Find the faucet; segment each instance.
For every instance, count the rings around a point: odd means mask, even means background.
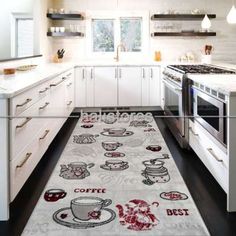
[[[119,48],[123,48],[125,52],[126,50],[126,49],[124,45],[125,44],[120,43],[117,47],[116,52],[116,57],[113,58],[118,62],[119,60]]]

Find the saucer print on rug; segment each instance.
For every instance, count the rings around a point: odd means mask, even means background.
[[[79,197],[75,199],[71,200],[70,207],[60,209],[56,211],[53,215],[53,220],[57,223],[64,226],[71,228],[78,229],[84,229],[91,228],[107,224],[114,220],[116,216],[115,212],[107,207],[112,203],[112,199],[103,199],[96,197],[84,196],[86,197]]]
[[[102,121],[95,121],[92,116],[87,119],[83,117],[79,120],[67,143],[35,208],[21,236],[74,236],[78,235],[85,236],[140,236],[180,236],[205,236],[210,235],[182,178],[171,154],[154,120],[149,123],[157,132],[143,132],[149,128],[130,126],[131,119],[127,122],[117,121],[112,124],[107,124]],[[91,129],[80,127],[85,124],[94,124]],[[151,146],[151,150],[146,150],[147,146]]]

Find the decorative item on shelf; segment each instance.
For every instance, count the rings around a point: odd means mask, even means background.
[[[63,49],[58,49],[57,54],[53,56],[53,62],[56,63],[61,63],[64,56],[65,50]]]
[[[209,19],[207,14],[205,14],[203,21],[202,19],[201,25],[202,29],[206,32],[210,32],[209,31],[211,27],[211,23],[210,19]]]
[[[236,24],[236,9],[234,3],[234,1],[232,1],[233,5],[229,12],[227,16],[227,22],[230,24]]]
[[[161,61],[161,52],[159,51],[155,51],[155,55],[154,60],[157,61]]]

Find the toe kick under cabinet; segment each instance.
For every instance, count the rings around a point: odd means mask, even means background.
[[[55,136],[58,132],[74,108],[74,70],[70,70],[45,82],[40,85],[22,93],[19,95],[10,99],[10,116],[12,117],[9,122],[10,132],[9,131],[10,147],[10,199],[12,202],[42,157]]]

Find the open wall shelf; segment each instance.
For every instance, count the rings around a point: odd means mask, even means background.
[[[84,37],[84,33],[78,32],[62,32],[64,33],[60,32],[47,32],[47,36],[54,37]]]
[[[53,20],[82,20],[85,18],[80,14],[62,14],[56,13],[58,14],[52,14],[48,13],[47,16],[49,18]]]
[[[216,36],[216,32],[155,32],[150,35],[153,37],[168,36],[168,37],[175,36],[185,37],[196,36],[201,37],[212,36]]]
[[[206,14],[154,14],[153,16],[152,14],[151,20],[174,20],[178,21],[191,20],[199,20],[199,21],[203,19],[205,15]],[[210,19],[212,19],[216,18],[216,15],[214,14],[207,14]]]

